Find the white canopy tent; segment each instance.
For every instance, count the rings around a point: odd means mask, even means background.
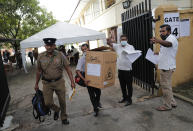
[[[59,22],[39,32],[24,40],[20,42],[21,51],[22,55],[23,64],[25,72],[27,73],[26,64],[26,57],[25,59],[26,53],[26,48],[32,48],[44,46],[43,38],[57,38],[56,45],[60,45],[72,43],[79,42],[83,42],[95,40],[103,40],[105,45],[106,43],[106,38],[105,33],[100,32],[93,30],[81,27],[77,25],[70,24],[63,22]]]

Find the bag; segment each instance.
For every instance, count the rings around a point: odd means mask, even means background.
[[[41,90],[37,90],[35,95],[32,100],[33,110],[33,115],[35,119],[39,119],[40,122],[42,122],[45,120],[40,117],[47,115],[51,115],[51,111],[49,107],[48,109],[47,105],[46,107],[45,104],[42,91]]]
[[[83,87],[87,87],[86,86],[84,82],[84,80],[82,80],[80,76],[77,74],[76,73],[75,79],[75,83],[76,83],[81,86]],[[79,72],[81,73],[84,78],[85,76],[85,72]]]

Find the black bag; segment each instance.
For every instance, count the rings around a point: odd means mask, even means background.
[[[83,87],[87,87],[86,86],[84,82],[84,79],[83,81],[77,73],[75,77],[75,82],[79,85]],[[81,73],[84,78],[85,76],[85,72],[79,72]]]
[[[47,105],[46,107],[45,104],[42,91],[41,90],[37,90],[35,95],[32,100],[33,110],[33,115],[35,119],[39,119],[40,122],[42,122],[45,120],[40,117],[47,115],[51,115],[51,111],[49,107],[48,109]]]

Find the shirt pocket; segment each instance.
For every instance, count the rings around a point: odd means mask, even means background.
[[[48,62],[46,60],[42,60],[40,63],[42,69],[45,70],[46,67],[48,66]]]
[[[63,65],[61,60],[57,58],[58,59],[54,59],[53,64],[55,68],[62,67]]]

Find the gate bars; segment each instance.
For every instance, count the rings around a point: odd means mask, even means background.
[[[1,53],[1,49],[0,51],[0,127],[4,126],[3,125],[6,114],[10,100],[11,97],[10,96],[8,85],[6,75],[4,69],[2,58]]]
[[[145,56],[148,49],[153,47],[154,46],[150,44],[150,40],[153,36],[152,32],[152,18],[153,20],[151,9],[151,0],[146,0],[133,7],[130,7],[126,12],[122,13],[122,24],[123,34],[126,34],[128,37],[128,43],[134,46],[135,49],[143,51],[142,52],[142,56],[137,60],[133,63],[133,82],[143,88],[154,94],[154,89],[155,85],[154,74],[155,66],[150,62],[145,59]]]

